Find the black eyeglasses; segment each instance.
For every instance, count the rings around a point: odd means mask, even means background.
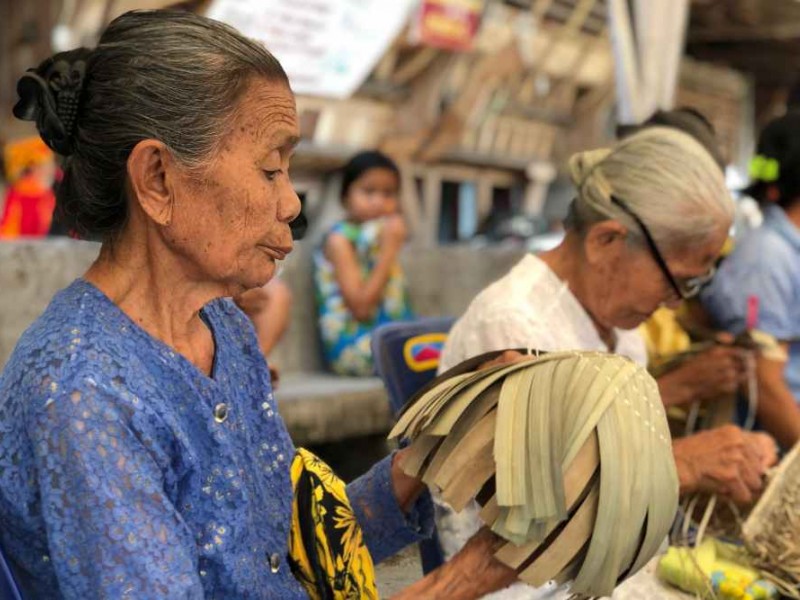
[[[669,269],[650,232],[642,221],[624,202],[612,195],[610,198],[612,202],[620,208],[637,223],[643,235],[651,253],[657,264],[673,289],[677,296],[685,300],[695,297],[700,291],[713,277],[715,273],[715,267],[712,266],[708,273],[700,276],[690,278],[680,279],[675,278]]]

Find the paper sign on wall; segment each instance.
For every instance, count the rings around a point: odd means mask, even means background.
[[[206,16],[231,24],[246,36],[262,41],[281,63],[288,74],[294,91],[299,94],[341,98],[349,96],[362,84],[387,48],[406,23],[416,0],[214,0]]]

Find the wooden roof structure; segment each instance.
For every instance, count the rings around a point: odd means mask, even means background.
[[[604,142],[610,133],[609,112],[614,100],[613,65],[607,26],[607,0],[488,0],[474,52],[457,54],[411,44],[403,31],[353,99],[342,102],[299,97],[302,125],[309,139],[299,157],[299,166],[312,169],[334,167],[354,147],[380,145],[402,159],[426,163],[449,162],[523,171],[534,161],[550,162],[577,148]],[[8,137],[12,124],[6,118],[15,99],[15,82],[20,72],[49,54],[52,24],[66,19],[86,37],[125,10],[180,4],[194,10],[203,10],[210,0],[36,0],[27,2],[3,2],[0,17],[0,37],[4,45],[0,62],[0,124]],[[790,0],[715,0],[693,0],[691,48],[700,55],[723,43],[709,39],[713,31],[743,34],[742,15],[753,20],[745,5],[784,4],[800,12],[800,5]],[[757,16],[762,20],[764,37],[776,32],[787,36],[787,30],[770,30],[774,11],[761,11]]]
[[[797,82],[800,71],[800,3],[795,0],[693,0],[688,39],[688,52],[699,60],[725,64],[752,75],[758,85],[792,85]]]

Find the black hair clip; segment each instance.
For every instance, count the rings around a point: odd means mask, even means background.
[[[13,110],[14,115],[21,120],[35,121],[40,135],[47,145],[56,152],[65,156],[70,155],[74,149],[73,136],[85,81],[87,58],[90,51],[84,48],[58,54],[43,62],[37,69],[29,69],[17,82],[17,92],[20,98]]]

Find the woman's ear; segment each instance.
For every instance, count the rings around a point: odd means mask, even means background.
[[[604,264],[614,264],[624,250],[628,233],[627,227],[615,220],[605,220],[590,226],[584,238],[584,252],[587,260],[591,265]]]
[[[133,149],[127,161],[128,176],[134,199],[149,218],[160,226],[167,226],[171,222],[174,203],[174,195],[171,183],[175,181],[174,170],[177,166],[168,148],[161,142],[151,139],[140,141]]]

